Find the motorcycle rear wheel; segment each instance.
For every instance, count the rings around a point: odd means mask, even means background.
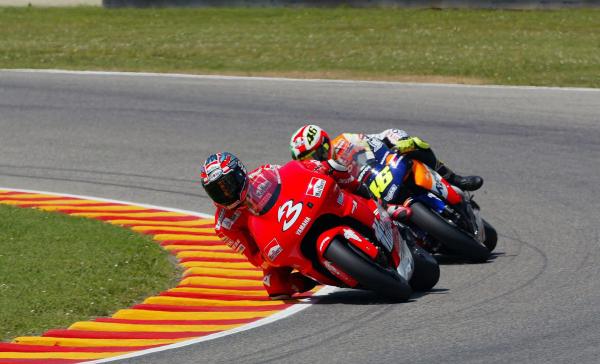
[[[490,255],[490,250],[485,246],[476,241],[472,238],[434,213],[422,203],[416,202],[410,206],[412,211],[410,219],[413,223],[436,239],[450,252],[475,263],[486,262]]]
[[[325,252],[324,257],[360,283],[361,287],[363,287],[395,301],[404,301],[408,300],[412,292],[411,288],[407,281],[398,274],[394,268],[385,269],[353,249],[343,238],[335,237],[332,241]]]

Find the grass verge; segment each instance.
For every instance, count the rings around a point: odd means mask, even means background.
[[[0,340],[5,341],[19,335],[39,334],[47,329],[65,327],[78,320],[108,315],[118,308],[124,308],[149,295],[165,289],[178,278],[175,267],[158,245],[149,238],[126,229],[86,218],[73,217],[60,214],[0,205]]]
[[[259,75],[449,82],[600,87],[600,10],[518,11],[392,9],[356,9],[346,8],[324,9],[110,9],[83,7],[79,8],[0,8],[0,68],[47,68]]]

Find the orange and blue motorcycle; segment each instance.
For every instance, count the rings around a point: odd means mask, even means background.
[[[452,185],[434,170],[423,163],[406,155],[400,155],[377,139],[369,139],[367,148],[359,143],[349,143],[339,151],[337,156],[350,170],[352,174],[367,186],[373,197],[385,203],[400,204],[410,207],[412,211],[406,223],[415,235],[418,244],[430,252],[457,256],[471,262],[483,262],[487,260],[497,244],[497,234],[495,229],[481,217],[479,205],[474,201],[472,193]]]

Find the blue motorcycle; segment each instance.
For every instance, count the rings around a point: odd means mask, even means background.
[[[480,216],[480,208],[473,198],[472,193],[464,191],[452,185],[432,169],[423,163],[408,156],[399,154],[377,139],[368,139],[368,147],[350,142],[338,157],[347,165],[354,176],[367,186],[373,197],[386,203],[407,205],[413,211],[406,223],[414,233],[418,244],[431,253],[439,253],[459,256],[471,262],[486,262],[497,243],[497,231]]]

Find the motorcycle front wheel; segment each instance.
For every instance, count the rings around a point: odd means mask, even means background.
[[[373,291],[381,295],[396,301],[404,301],[408,300],[412,292],[411,288],[407,281],[398,274],[395,269],[390,268],[386,269],[378,265],[362,254],[354,248],[342,238],[336,237],[330,244],[324,254],[324,257],[359,282],[360,286]]]
[[[484,244],[488,249],[491,253],[494,250],[497,244],[497,238],[498,240],[496,229],[484,219],[483,221],[485,232],[485,239]]]
[[[439,280],[440,274],[440,269],[438,263],[432,255],[421,247],[416,245],[410,249],[413,256],[414,264],[414,271],[409,283],[414,291],[427,291],[433,288]]]
[[[433,212],[421,202],[416,202],[410,206],[412,211],[410,221],[416,225],[421,229],[432,236],[437,240],[450,252],[475,263],[486,262],[490,255],[490,250],[485,246],[481,244]]]

